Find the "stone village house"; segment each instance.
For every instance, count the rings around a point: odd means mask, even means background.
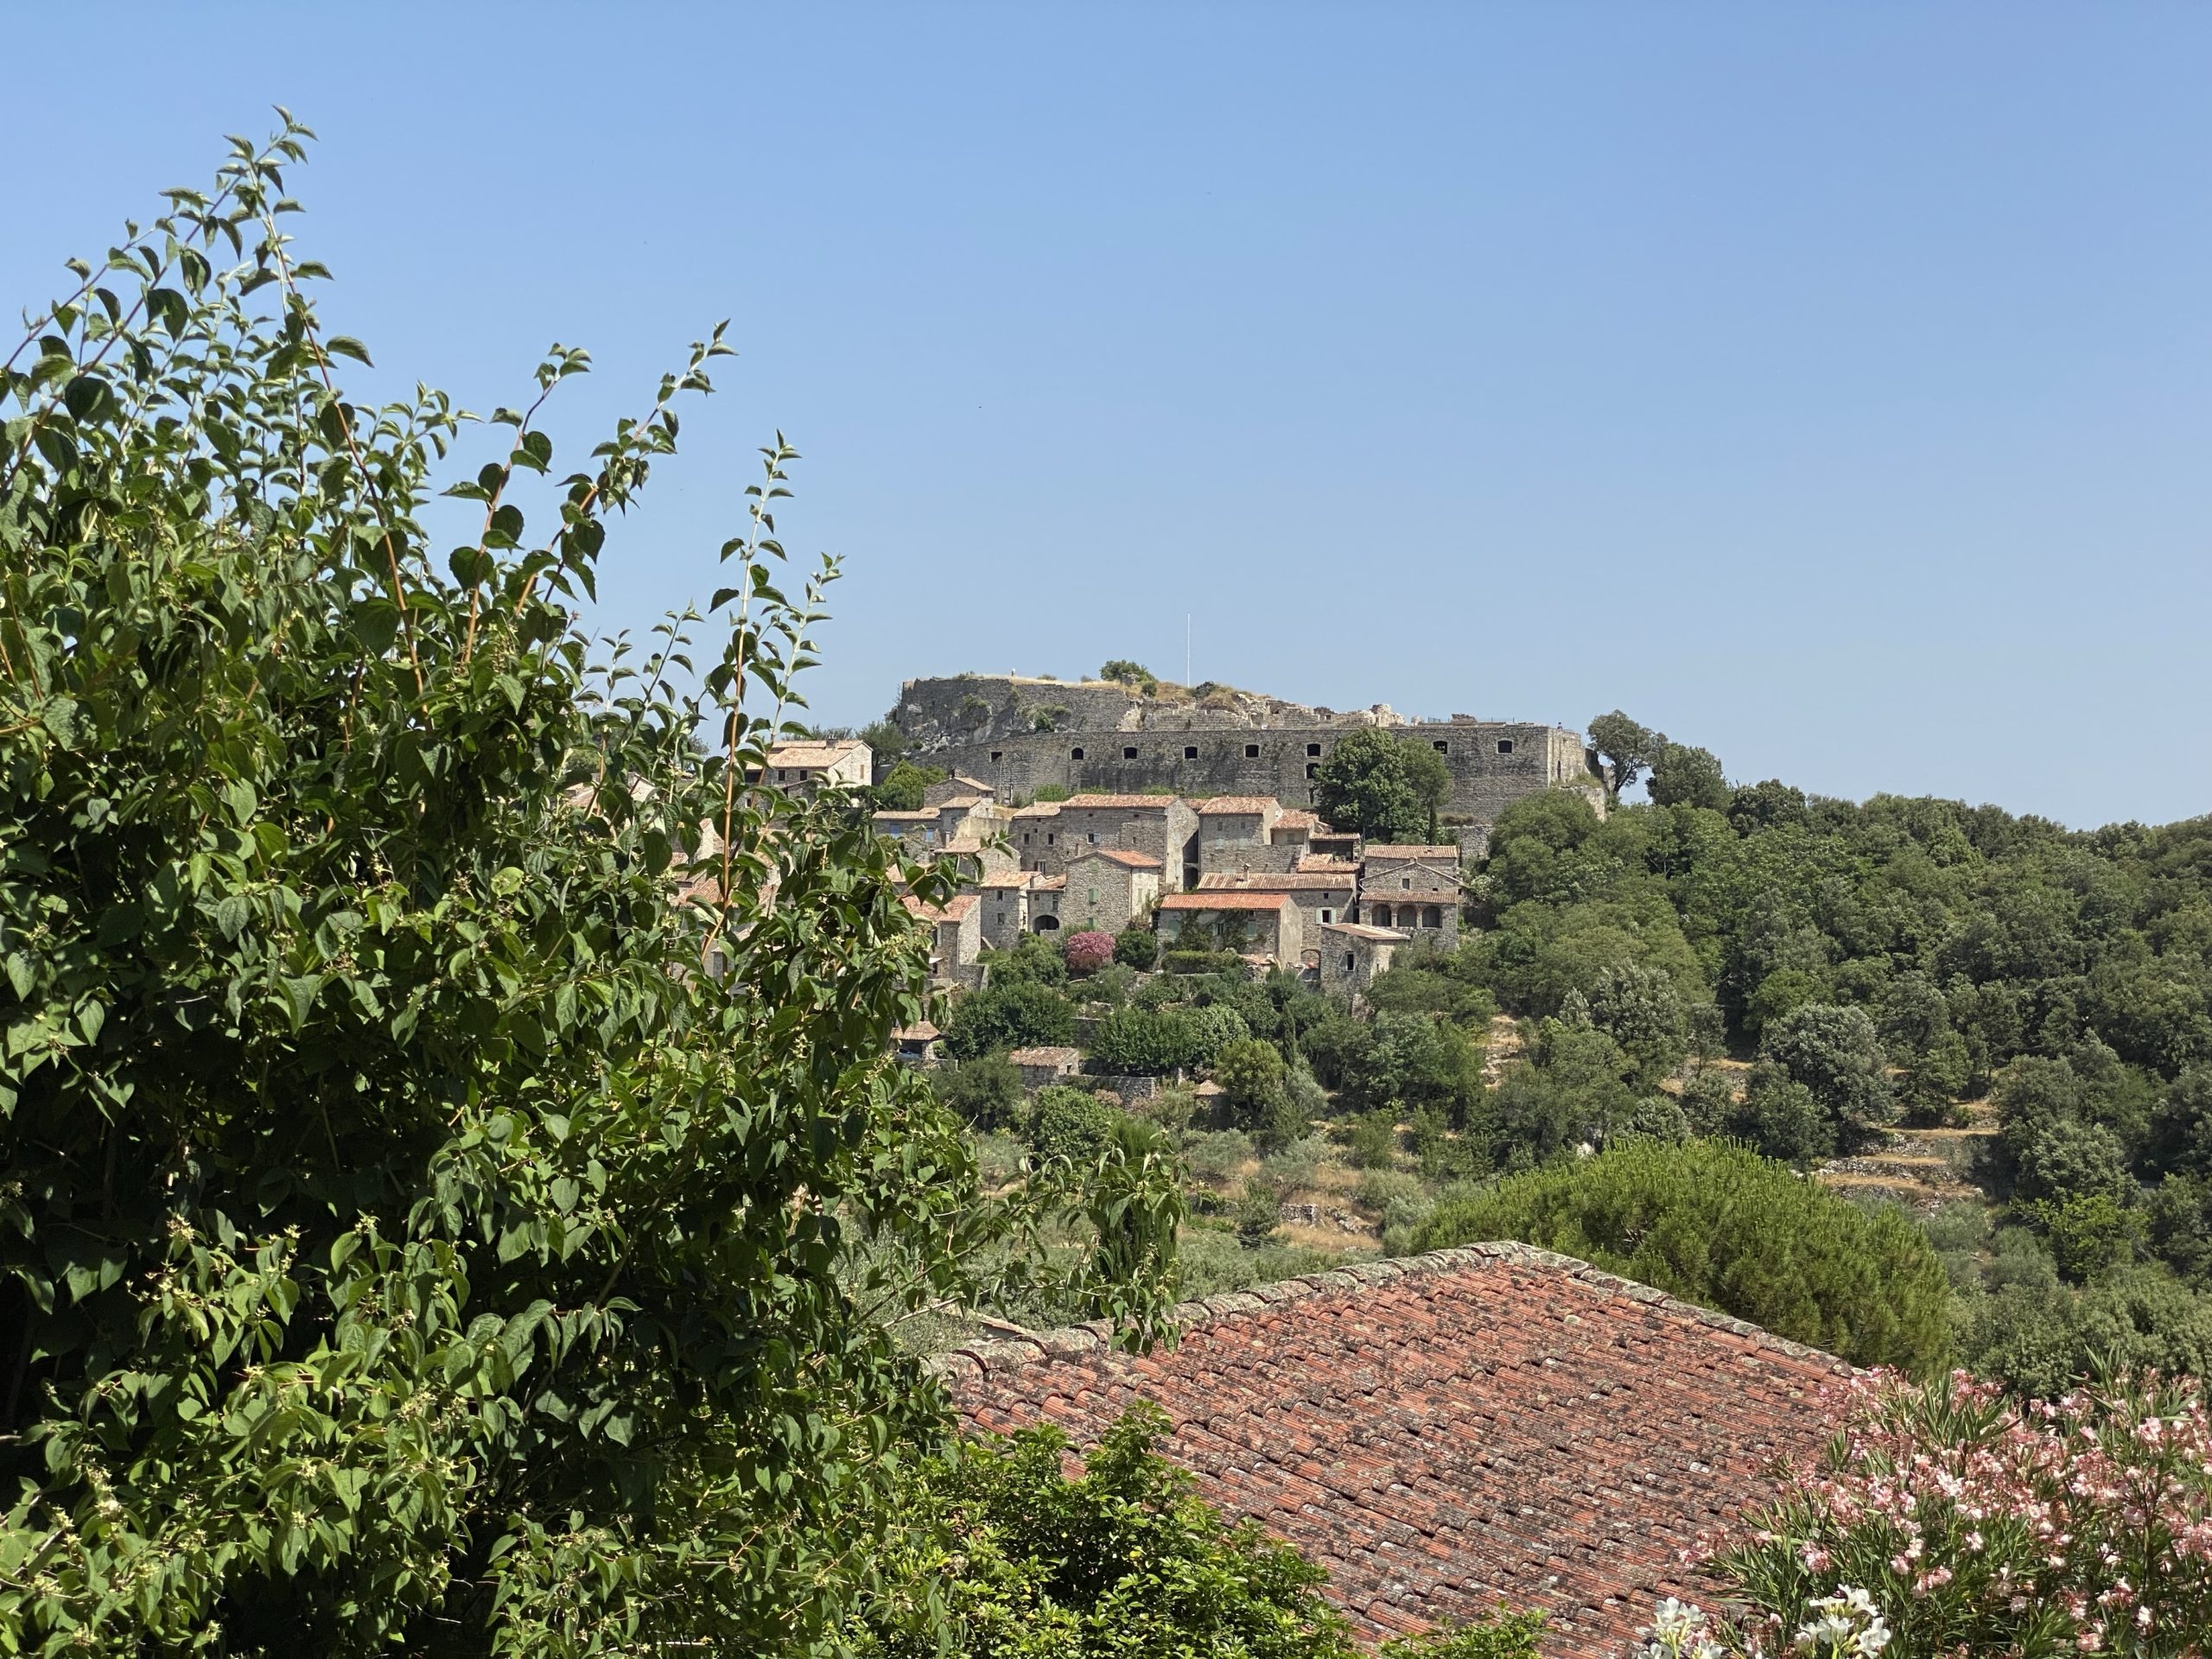
[[[1149,854],[1117,848],[1088,849],[1068,861],[1058,920],[1062,927],[1077,931],[1096,930],[1116,934],[1147,916],[1160,898],[1161,869],[1158,860]]]
[[[1395,928],[1450,950],[1457,944],[1463,895],[1461,869],[1457,845],[1370,845],[1363,855],[1357,919],[1378,927]]]
[[[748,776],[747,782],[772,784],[789,795],[810,798],[824,788],[865,789],[873,780],[873,752],[868,744],[855,738],[829,741],[803,741],[776,746],[766,753],[765,768]]]
[[[1304,950],[1303,912],[1287,893],[1203,891],[1173,894],[1162,899],[1154,911],[1155,925],[1163,949],[1177,949],[1186,930],[1205,931],[1206,950],[1225,935],[1242,941],[1235,946],[1243,955],[1271,958],[1280,964],[1300,965]]]

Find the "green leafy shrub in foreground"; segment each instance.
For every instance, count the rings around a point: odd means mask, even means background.
[[[948,1404],[894,1338],[896,1317],[979,1300],[980,1276],[1039,1260],[1025,1238],[1072,1236],[1071,1300],[1130,1326],[1164,1314],[1177,1213],[1171,1162],[1119,1141],[1053,1206],[1033,1184],[986,1199],[958,1123],[888,1052],[890,1033],[929,1011],[925,942],[898,896],[947,897],[950,871],[909,862],[843,803],[746,786],[784,734],[830,568],[785,581],[773,524],[792,451],[772,445],[706,618],[671,618],[648,653],[601,655],[575,625],[609,534],[677,437],[675,401],[706,391],[717,334],[566,479],[535,414],[585,356],[556,348],[524,411],[494,414],[488,464],[449,480],[477,535],[450,552],[423,527],[460,418],[435,391],[381,410],[347,401],[341,377],[359,343],[323,331],[308,294],[326,275],[279,228],[306,134],[291,125],[111,252],[0,372],[0,1648],[12,1653],[531,1655],[806,1652],[840,1620],[858,1548],[885,1519],[903,1460],[950,1432]]]
[[[1192,1491],[1192,1479],[1153,1450],[1169,1426],[1164,1414],[1148,1402],[1134,1407],[1086,1452],[1082,1474],[1070,1478],[1063,1465],[1067,1438],[1050,1427],[969,1442],[915,1483],[904,1529],[894,1535],[880,1587],[849,1634],[862,1659],[936,1659],[935,1615],[940,1599],[960,1633],[959,1653],[976,1659],[1360,1659],[1347,1622],[1319,1593],[1326,1574],[1251,1522],[1232,1524]],[[1525,1612],[1383,1645],[1384,1659],[1535,1659],[1542,1617]]]
[[[1508,1179],[1474,1198],[1443,1205],[1414,1235],[1416,1250],[1490,1240],[1519,1240],[1580,1259],[1862,1364],[1928,1372],[1943,1362],[1948,1345],[1948,1288],[1942,1267],[1922,1232],[1895,1211],[1866,1213],[1784,1167],[1727,1142],[1693,1141],[1672,1147],[1641,1141]]]

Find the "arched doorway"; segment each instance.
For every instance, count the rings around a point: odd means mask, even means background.
[[[1058,931],[1060,925],[1058,916],[1047,913],[1037,916],[1033,922],[1033,931],[1039,934]]]

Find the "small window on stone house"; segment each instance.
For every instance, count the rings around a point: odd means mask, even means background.
[[[1086,840],[1089,844],[1096,844],[1097,838],[1095,832],[1087,833]]]
[[[1127,760],[1135,760],[1138,756],[1138,749],[1134,747],[1124,747],[1122,750],[1122,759]]]
[[[1344,954],[1344,971],[1348,974],[1354,972],[1356,964],[1356,958],[1353,953],[1348,952]]]
[[[1497,753],[1502,755],[1513,753],[1515,746],[1513,739],[1503,738],[1497,741]]]
[[[1097,902],[1098,895],[1096,887],[1088,888],[1088,903],[1095,906]]]
[[[995,763],[1001,761],[1003,755],[1003,751],[992,751],[989,757],[991,761]]]
[[[1080,760],[1085,758],[1084,747],[1077,747],[1071,749],[1071,760]]]
[[[1258,758],[1261,753],[1260,746],[1256,744],[1246,744],[1244,751],[1246,758]]]
[[[1322,747],[1319,742],[1308,743],[1306,747],[1306,754],[1310,757],[1319,757],[1322,752]]]
[[[1402,889],[1410,890],[1412,884],[1410,877],[1402,877],[1401,883]]]
[[[1047,833],[1047,845],[1050,846],[1054,844],[1057,836],[1052,833]]]
[[[1318,775],[1318,763],[1308,762],[1305,769],[1305,775],[1309,779],[1315,779]]]
[[[1433,741],[1433,748],[1440,753],[1449,753],[1449,748],[1448,741],[1442,740],[1437,740]]]
[[[777,774],[778,783],[788,782],[788,770],[784,768],[779,768]]]
[[[1196,760],[1198,755],[1198,750],[1197,746],[1185,746],[1184,752],[1184,758],[1187,760]]]
[[[1332,924],[1334,920],[1334,912],[1332,909],[1325,907],[1319,910],[1319,921],[1325,925]]]

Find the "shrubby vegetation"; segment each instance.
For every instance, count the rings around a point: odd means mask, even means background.
[[[958,1124],[887,1048],[926,1007],[925,944],[897,897],[949,893],[950,870],[906,862],[843,803],[744,787],[791,722],[830,564],[783,591],[774,518],[793,452],[770,448],[712,614],[672,619],[642,658],[576,632],[611,524],[677,442],[677,402],[709,389],[710,339],[577,471],[556,481],[539,406],[588,359],[556,348],[523,411],[495,414],[500,457],[448,487],[480,516],[471,543],[436,556],[420,521],[461,418],[435,392],[383,410],[349,403],[337,377],[359,343],[322,330],[307,290],[327,274],[281,234],[283,177],[306,136],[289,127],[264,152],[241,144],[212,196],[185,191],[40,320],[0,382],[10,413],[0,438],[0,1100],[9,1179],[0,1206],[0,1325],[10,1332],[0,1440],[0,1626],[10,1650],[391,1650],[576,1655],[658,1645],[782,1650],[826,1633],[850,1597],[850,1551],[897,1507],[904,1457],[944,1439],[944,1402],[897,1341],[897,1323],[931,1304],[974,1305],[1055,1270],[1054,1295],[1146,1332],[1165,1312],[1179,1200],[1159,1148],[1117,1134],[1081,1169],[985,1196]],[[671,671],[696,652],[697,690]]]
[[[1319,1591],[1326,1575],[1252,1523],[1231,1524],[1192,1493],[1191,1478],[1153,1450],[1169,1426],[1157,1407],[1136,1406],[1084,1452],[1081,1475],[1065,1473],[1066,1437],[1049,1427],[970,1443],[918,1478],[879,1586],[847,1633],[863,1659],[935,1659],[946,1615],[958,1633],[957,1651],[976,1659],[1353,1659],[1366,1652]],[[1541,1617],[1522,1613],[1382,1645],[1379,1659],[1535,1659]]]
[[[1865,1365],[1889,1365],[1925,1373],[1943,1364],[1949,1347],[1948,1291],[1941,1265],[1921,1232],[1893,1209],[1869,1214],[1747,1150],[1712,1142],[1673,1146],[1635,1141],[1594,1156],[1510,1178],[1477,1197],[1440,1205],[1409,1240],[1414,1250],[1495,1239],[1516,1239],[1586,1261]]]
[[[1919,1389],[1882,1374],[1856,1382],[1830,1448],[1795,1476],[1780,1502],[1748,1517],[1721,1541],[1708,1565],[1724,1586],[1747,1605],[1749,1617],[1735,1625],[1673,1604],[1662,1610],[1651,1656],[1775,1652],[1783,1644],[1815,1656],[2127,1654],[2136,1659],[2196,1659],[2212,1625],[2212,1435],[2202,1389],[2146,1376],[2111,1382],[2029,1408],[1961,1375]]]
[[[1439,815],[1450,796],[1450,776],[1445,762],[1427,743],[1387,728],[1360,728],[1339,741],[1315,769],[1315,804],[1322,817],[1338,828],[1355,830],[1377,842],[1420,843],[1436,840]]]

